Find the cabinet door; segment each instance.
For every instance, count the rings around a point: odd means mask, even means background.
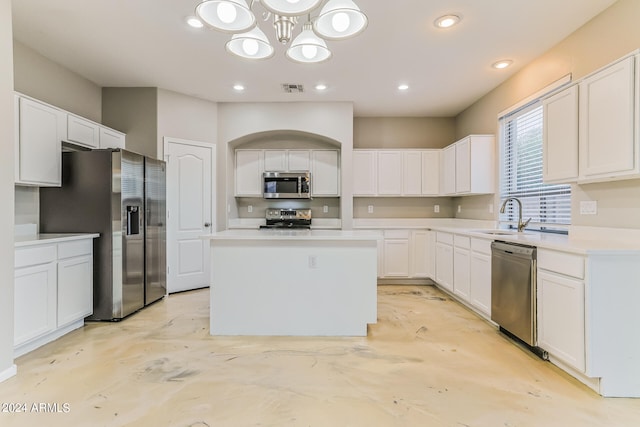
[[[287,171],[288,169],[287,154],[286,150],[264,150],[264,171]]]
[[[456,152],[455,145],[451,145],[442,150],[441,174],[442,180],[441,182],[442,186],[442,195],[448,195],[455,194],[456,190]]]
[[[288,150],[288,170],[293,171],[311,171],[310,150]]]
[[[403,175],[402,194],[409,196],[418,196],[422,195],[422,152],[418,151],[405,151],[403,154]]]
[[[99,148],[99,125],[71,114],[67,114],[67,137],[68,141],[91,148]]]
[[[30,267],[15,269],[14,314],[14,347],[53,331],[56,327],[56,262]]]
[[[426,269],[427,277],[433,280],[437,279],[436,278],[436,231],[427,231],[427,243],[426,256],[427,254]]]
[[[61,186],[61,141],[66,137],[66,114],[61,111],[40,103],[24,98],[19,98],[18,162],[16,166],[16,183],[29,184],[43,186]]]
[[[429,231],[425,230],[413,230],[411,233],[411,266],[410,277],[423,278],[429,277],[428,256],[429,249],[428,245]]]
[[[389,239],[385,238],[384,243],[384,277],[409,277],[409,239]]]
[[[377,191],[376,181],[377,171],[377,152],[369,150],[353,150],[353,192],[354,196],[371,196],[376,195]]]
[[[634,93],[634,57],[619,62],[584,80],[580,85],[580,131],[579,136],[580,180],[585,181],[607,178],[630,173],[637,169],[638,154],[634,132],[635,116]]]
[[[470,301],[470,250],[464,248],[454,247],[454,259],[453,263],[454,271],[453,289],[455,294],[468,302]]]
[[[378,151],[377,183],[378,195],[385,196],[398,196],[402,194],[402,167],[403,153],[399,151]]]
[[[576,182],[578,175],[578,86],[575,85],[543,101],[543,182],[550,183]]]
[[[538,345],[554,356],[564,361],[581,372],[585,372],[585,330],[584,309],[585,305],[584,294],[584,282],[582,281],[551,273],[545,270],[539,270],[537,279],[538,307]]]
[[[454,273],[453,268],[454,263],[453,246],[444,243],[438,242],[436,244],[436,282],[441,286],[449,291],[453,291],[453,277]]]
[[[470,138],[466,138],[455,143],[455,193],[467,193],[471,192],[471,145]]]
[[[312,153],[312,174],[311,178],[312,186],[312,196],[323,197],[338,197],[340,193],[339,188],[339,177],[338,154],[338,150],[314,150]]]
[[[71,258],[58,262],[58,285],[57,293],[58,297],[57,312],[57,326],[62,327],[68,324],[86,317],[92,314],[93,310],[93,257],[89,255],[81,257]]]
[[[440,150],[429,150],[422,152],[422,183],[421,187],[423,195],[436,196],[440,194]]]
[[[236,150],[236,196],[258,197],[262,196],[262,183],[263,161],[262,150]]]
[[[108,128],[100,127],[100,138],[99,140],[100,148],[117,148],[124,149],[125,147],[126,135]]]
[[[487,254],[472,251],[470,263],[470,301],[472,305],[482,312],[489,316],[491,315],[491,256]]]

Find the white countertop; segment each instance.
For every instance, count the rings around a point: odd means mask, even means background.
[[[202,239],[219,240],[312,240],[316,241],[323,240],[339,241],[370,240],[377,240],[383,237],[381,232],[376,230],[292,230],[270,229],[253,230],[243,229],[232,229],[201,236]]]
[[[100,237],[98,233],[44,233],[42,234],[14,235],[15,247],[22,247],[43,244],[50,244],[68,241]]]

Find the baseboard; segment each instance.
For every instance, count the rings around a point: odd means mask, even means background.
[[[0,373],[0,383],[16,375],[17,373],[17,366],[13,363],[10,367],[1,372]]]
[[[377,278],[377,285],[434,285],[434,282],[429,279],[423,278],[396,278],[398,279],[392,278]]]

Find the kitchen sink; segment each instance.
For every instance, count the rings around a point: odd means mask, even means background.
[[[471,230],[472,232],[490,235],[524,235],[529,234],[531,233],[525,232],[517,232],[516,230],[496,229],[480,229],[478,230]]]

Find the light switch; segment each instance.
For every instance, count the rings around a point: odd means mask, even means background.
[[[461,209],[461,205],[458,205],[457,210],[458,213],[461,213],[462,207]]]
[[[328,213],[328,207],[327,205],[323,205],[323,213]]]
[[[374,209],[373,205],[368,205],[368,213],[371,213],[369,214],[373,213]]]
[[[580,214],[583,215],[596,215],[597,213],[597,201],[593,200],[595,201],[581,201],[580,204]]]
[[[434,204],[434,213],[439,213],[440,211],[440,206],[436,204],[435,206]]]
[[[253,211],[253,207],[252,205],[248,205],[247,209],[248,211],[248,213],[252,213]]]

